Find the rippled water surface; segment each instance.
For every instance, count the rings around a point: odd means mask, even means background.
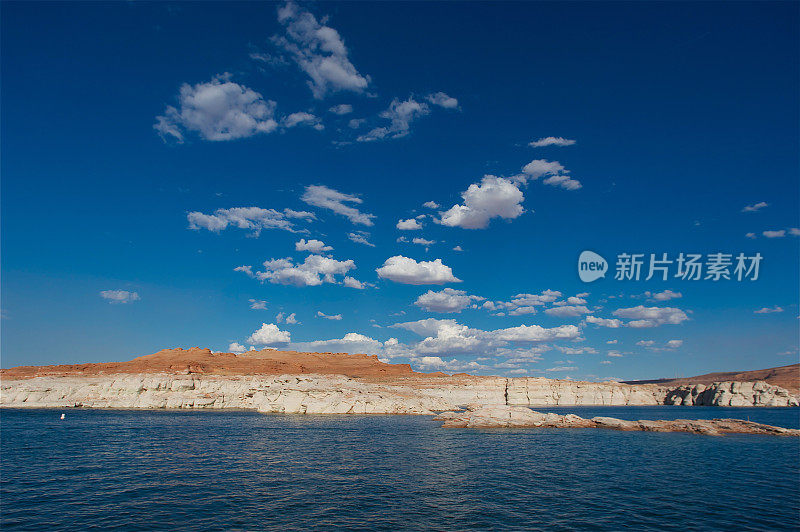
[[[65,410],[66,420],[59,421],[61,410],[1,410],[0,415],[0,527],[4,530],[111,529],[134,530],[286,530],[290,529],[415,530],[800,530],[800,441],[795,438],[737,435],[723,437],[585,429],[492,430],[442,429],[428,416],[270,416],[247,412],[192,412]],[[639,419],[734,417],[789,427],[800,427],[799,409],[728,409],[693,407],[569,407],[538,410]]]

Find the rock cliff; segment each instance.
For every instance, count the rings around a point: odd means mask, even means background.
[[[555,380],[543,378],[512,378],[416,373],[407,365],[385,364],[368,355],[261,351],[238,355],[195,348],[166,350],[126,362],[13,368],[0,372],[0,406],[13,407],[174,408],[237,408],[278,413],[351,413],[428,414],[439,411],[452,410],[468,404],[534,406],[625,405],[798,406],[798,398],[782,388],[762,382],[733,382],[672,386]]]

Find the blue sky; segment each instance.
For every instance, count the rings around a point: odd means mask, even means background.
[[[2,366],[123,360],[168,347],[200,346],[225,351],[265,347],[372,353],[419,369],[583,379],[647,378],[766,367],[798,362],[799,183],[798,176],[798,12],[793,3],[329,3],[308,4],[236,3],[2,4]],[[615,263],[622,252],[648,256],[721,253],[763,256],[758,280],[662,279],[614,280]],[[610,275],[588,284],[577,278],[577,257],[590,249],[609,261]]]

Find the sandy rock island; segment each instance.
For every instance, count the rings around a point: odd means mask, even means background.
[[[440,414],[433,419],[443,422],[443,428],[602,428],[626,431],[683,432],[716,436],[731,433],[791,436],[800,436],[800,430],[783,428],[735,419],[688,420],[684,419],[670,420],[641,420],[633,421],[607,417],[582,418],[574,414],[561,415],[553,413],[540,413],[529,408],[505,405],[470,405],[463,411],[448,411]]]

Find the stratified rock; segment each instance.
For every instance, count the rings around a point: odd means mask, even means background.
[[[536,412],[528,408],[502,405],[469,405],[466,410],[444,412],[433,419],[442,421],[442,427],[449,428],[602,428],[625,431],[684,432],[708,435],[719,435],[731,433],[791,436],[800,436],[800,430],[783,428],[734,419],[690,420],[624,420],[608,417],[595,417],[588,420],[573,414],[562,415]]]

